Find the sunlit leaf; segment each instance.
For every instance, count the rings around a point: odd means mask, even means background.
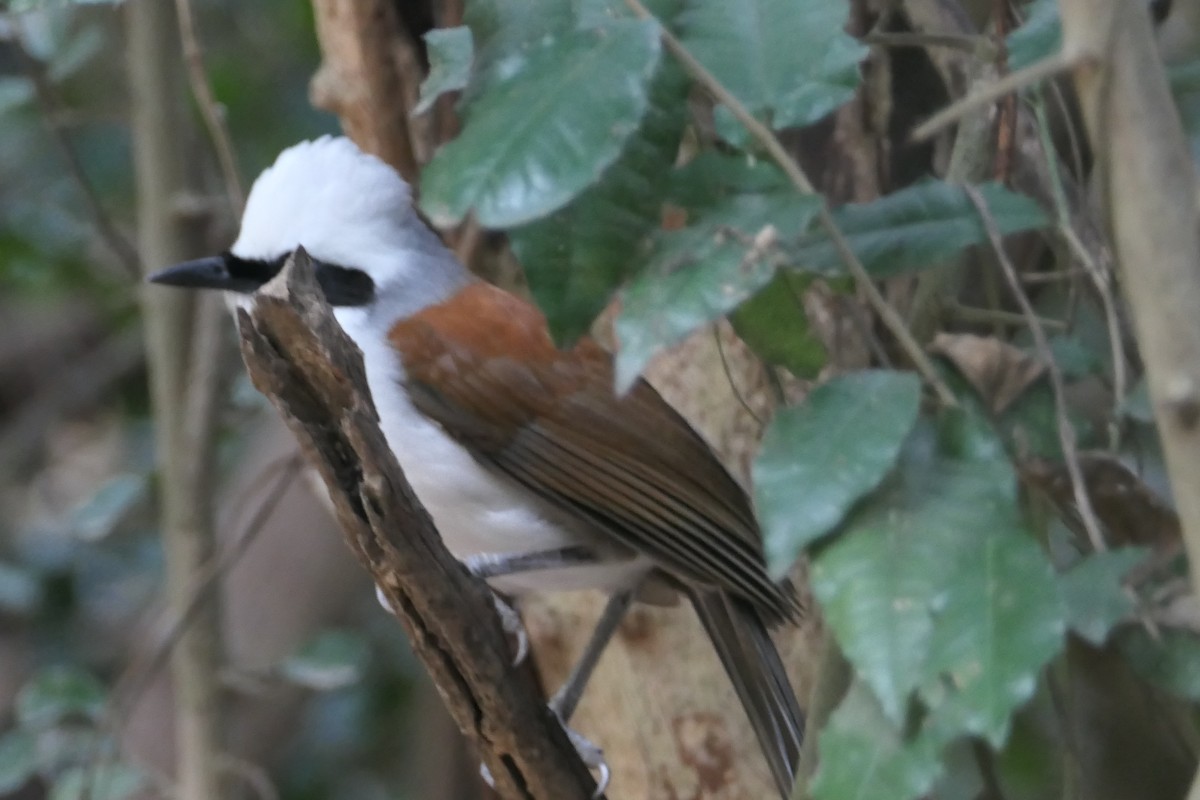
[[[620,284],[640,266],[647,237],[659,226],[660,209],[685,121],[686,99],[690,84],[675,63],[664,61],[650,87],[650,104],[635,135],[630,136],[620,157],[603,174],[598,184],[583,192],[565,208],[545,218],[509,232],[512,247],[522,265],[534,297],[545,313],[553,333],[558,341],[569,342],[585,332]]]
[[[866,57],[868,48],[843,31],[847,22],[847,5],[820,0],[751,0],[740,3],[707,2],[691,4],[680,20],[684,45],[752,113],[767,117],[776,129],[810,124],[851,99],[860,79],[858,65]]]
[[[654,23],[620,19],[600,28],[568,32],[512,56],[503,77],[495,79],[467,106],[465,125],[460,136],[443,147],[422,174],[421,207],[437,225],[456,224],[472,209],[484,227],[506,228],[530,222],[557,210],[599,180],[605,169],[619,157],[629,137],[635,133],[649,105],[649,86],[661,56],[658,29]]]
[[[920,397],[920,382],[914,374],[888,371],[862,371],[835,378],[813,390],[802,405],[779,412],[767,429],[753,472],[757,513],[764,529],[764,542],[772,573],[784,574],[804,547],[836,526],[856,501],[874,489],[893,466],[904,441],[916,420]]]

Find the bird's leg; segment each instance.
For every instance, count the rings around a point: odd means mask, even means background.
[[[566,681],[549,702],[550,709],[566,724],[573,714],[600,657],[625,616],[636,593],[636,586],[611,595],[582,654],[573,667]]]
[[[594,549],[581,545],[575,545],[561,548],[524,553],[482,553],[469,556],[463,559],[464,565],[474,576],[485,579],[530,572],[594,564],[602,560]]]
[[[584,546],[570,546],[557,549],[527,553],[479,553],[467,557],[462,561],[470,573],[476,577],[486,579],[527,572],[595,563],[599,558],[593,550]],[[517,639],[517,652],[513,662],[515,667],[523,662],[528,652],[528,636],[518,613],[497,593],[493,591],[494,604],[503,624],[505,631]]]

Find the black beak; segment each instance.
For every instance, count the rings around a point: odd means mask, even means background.
[[[149,282],[170,286],[198,289],[214,289],[248,294],[257,290],[271,276],[259,274],[260,270],[244,269],[240,259],[231,258],[227,253],[222,255],[202,258],[185,262],[154,273],[146,277]]]

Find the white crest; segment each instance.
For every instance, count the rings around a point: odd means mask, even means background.
[[[326,136],[289,147],[256,179],[247,200],[240,233],[230,252],[246,259],[275,259],[302,245],[314,258],[338,266],[365,271],[376,284],[377,297],[395,313],[409,313],[447,295],[447,289],[464,283],[467,272],[414,212],[409,185],[384,161],[362,151],[347,137]]]

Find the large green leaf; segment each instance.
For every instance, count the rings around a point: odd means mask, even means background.
[[[1123,548],[1089,555],[1059,578],[1059,584],[1071,629],[1088,641],[1098,646],[1103,644],[1114,627],[1133,611],[1133,601],[1120,582],[1125,574],[1146,557],[1147,551],[1140,548]]]
[[[986,241],[986,231],[975,208],[962,187],[930,180],[867,203],[842,206],[832,213],[854,252],[873,276],[881,278],[933,266],[944,261],[966,247]],[[1038,228],[1046,224],[1046,216],[1034,200],[993,183],[976,187],[987,202],[1000,234],[1007,234]],[[788,247],[789,259],[804,270],[826,275],[845,275],[844,265],[824,229],[815,227]]]
[[[1034,540],[1018,523],[1011,507],[993,501],[991,508],[980,508],[978,524],[990,527],[976,532],[974,547],[960,553],[942,599],[944,605],[935,619],[929,657],[929,681],[925,687],[925,700],[935,707],[928,724],[935,729],[981,736],[998,748],[1007,740],[1013,711],[1034,693],[1039,670],[1062,649],[1065,626],[1064,612],[1050,564]]]
[[[767,430],[753,469],[756,509],[763,528],[768,561],[774,574],[785,573],[805,546],[835,527],[856,501],[874,489],[892,467],[918,415],[921,385],[915,374],[879,370],[858,372],[838,377],[814,389],[802,405],[778,413]]]
[[[847,657],[879,698],[882,710],[899,725],[915,689],[931,715],[927,726],[945,742],[962,733],[980,734],[997,744],[1003,740],[1012,710],[1032,694],[1039,669],[1061,648],[1065,616],[1049,563],[1019,518],[1014,474],[1001,446],[973,409],[946,415],[936,428],[923,423],[908,437],[893,477],[845,523],[843,535],[813,559],[813,588]]]
[[[849,100],[859,82],[858,65],[866,56],[869,49],[844,32],[848,5],[824,0],[748,0],[737,3],[709,2],[692,4],[680,20],[684,46],[754,114],[767,116],[776,129],[810,124]]]
[[[530,222],[554,212],[600,179],[605,169],[620,156],[630,136],[635,133],[649,105],[649,86],[661,56],[657,24],[619,18],[602,27],[567,32],[510,55],[503,68],[468,105],[464,129],[458,138],[443,147],[423,173],[421,207],[437,225],[457,224],[472,208],[484,227],[505,228]]]
[[[533,295],[545,313],[555,338],[568,341],[583,333],[612,296],[613,291],[632,273],[647,237],[659,225],[660,207],[684,126],[688,81],[676,64],[664,62],[652,84],[650,105],[635,136],[630,137],[618,160],[604,172],[599,183],[583,193],[563,209],[543,219],[510,231],[510,241],[522,264]]]
[[[818,198],[791,193],[732,196],[720,202],[687,229],[661,234],[649,263],[621,295],[622,306],[614,326],[620,346],[616,361],[616,379],[619,392],[628,388],[656,352],[675,343],[694,330],[722,316],[766,285],[774,274],[780,253],[773,247],[755,247],[755,239],[771,225],[780,237],[793,237],[806,228],[819,209]]]
[[[864,685],[856,682],[819,737],[820,766],[812,785],[812,796],[818,800],[885,798],[889,800],[906,800],[926,794],[940,774],[939,743],[926,736],[907,737],[882,711],[876,699]]]

